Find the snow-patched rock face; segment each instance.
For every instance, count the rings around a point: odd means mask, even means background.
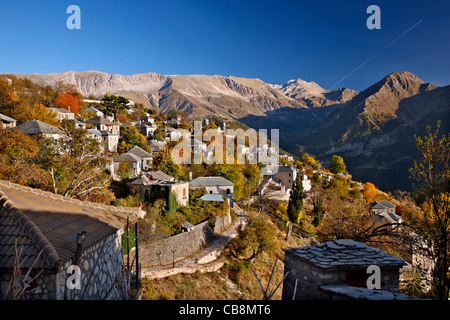
[[[286,95],[290,97],[299,98],[303,98],[313,96],[319,97],[323,97],[323,94],[330,91],[321,87],[316,83],[312,81],[308,82],[301,79],[293,79],[288,81],[280,87],[280,91],[281,91]]]

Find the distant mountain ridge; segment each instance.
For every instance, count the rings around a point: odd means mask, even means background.
[[[334,154],[343,156],[349,171],[356,180],[370,181],[386,190],[401,189],[411,191],[412,187],[408,170],[419,156],[414,143],[414,135],[424,136],[427,124],[435,128],[437,121],[441,121],[441,132],[446,135],[450,129],[450,86],[438,87],[430,83],[424,83],[420,78],[409,72],[393,72],[365,90],[354,94],[349,100],[322,108],[311,108],[300,110],[286,109],[271,113],[269,122],[264,117],[248,116],[240,120],[247,125],[257,128],[280,128],[280,145],[286,150],[297,155],[303,152],[309,152],[315,155],[326,165]]]
[[[77,90],[86,96],[93,95],[100,98],[108,91],[114,94],[120,94],[134,101],[143,103],[148,107],[156,108],[165,111],[174,108],[186,111],[194,117],[200,117],[213,114],[238,119],[250,114],[257,115],[265,115],[265,112],[285,107],[300,108],[323,106],[346,101],[358,92],[343,88],[333,91],[326,90],[313,82],[307,82],[300,79],[281,85],[268,84],[258,79],[251,79],[216,75],[212,76],[202,75],[172,75],[168,76],[155,73],[145,73],[126,76],[95,71],[86,71],[80,72],[66,71],[61,73],[39,74],[13,74],[20,78],[27,78],[39,84],[54,85],[59,81],[76,86]]]
[[[96,71],[75,72],[68,71],[61,73],[40,75],[36,74],[14,74],[18,77],[29,79],[40,84],[54,85],[59,81],[75,85],[83,95],[103,96],[107,91],[164,111],[174,108],[188,112],[193,119],[211,115],[218,115],[238,120],[254,129],[280,129],[280,147],[297,156],[304,152],[310,152],[326,164],[333,154],[343,156],[349,170],[356,180],[370,181],[387,190],[411,190],[408,169],[418,156],[412,136],[425,134],[427,125],[435,126],[440,119],[442,134],[450,131],[450,86],[438,87],[430,83],[425,83],[411,72],[393,72],[363,91],[357,91],[346,88],[326,90],[314,82],[307,82],[301,79],[292,79],[281,85],[265,83],[261,80],[215,75],[175,75],[167,76],[154,73],[146,73],[128,76],[114,75]]]

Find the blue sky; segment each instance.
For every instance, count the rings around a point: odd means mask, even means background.
[[[332,1],[272,1],[170,0],[88,1],[78,0],[8,1],[0,0],[0,73],[43,73],[93,70],[128,75],[137,73],[154,72],[167,75],[180,74],[234,75],[239,77],[258,78],[269,83],[280,84],[295,78],[316,82],[324,88],[347,87],[361,91],[393,71],[410,71],[425,81],[441,86],[450,84],[450,1],[380,1],[376,0]],[[377,4],[381,10],[381,30],[369,30],[366,26],[367,6]],[[70,30],[66,27],[67,7],[74,4],[81,8],[81,30]]]

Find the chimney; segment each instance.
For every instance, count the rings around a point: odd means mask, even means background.
[[[79,265],[81,257],[82,249],[84,241],[85,241],[86,233],[87,232],[83,231],[82,232],[77,234],[76,240],[77,246],[76,252],[74,265],[80,266]]]
[[[189,181],[193,180],[192,179],[192,172],[189,172]]]

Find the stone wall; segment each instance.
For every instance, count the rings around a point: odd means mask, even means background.
[[[111,290],[114,280],[121,270],[122,257],[121,248],[121,235],[124,230],[120,230],[106,238],[83,250],[79,266],[81,274],[80,280],[80,289],[71,289],[67,288],[67,280],[71,274],[68,274],[67,268],[74,263],[72,259],[67,261],[60,266],[58,270],[45,270],[36,278],[36,282],[32,284],[32,289],[26,293],[26,299],[33,300],[77,300],[81,299],[86,300],[113,299],[121,299],[121,292],[115,287]],[[0,272],[0,279],[2,292],[6,292],[9,282],[11,278],[12,270]],[[30,279],[34,277],[40,270],[33,270],[30,275]],[[88,278],[92,272],[92,276],[88,285]],[[82,297],[83,290],[87,285],[86,291]],[[24,275],[28,270],[23,270]]]
[[[322,286],[337,283],[346,283],[347,274],[347,270],[327,270],[306,262],[289,252],[285,252],[285,275],[288,270],[289,274],[286,278],[283,285],[282,299],[292,300],[295,290],[295,300],[318,300],[343,299],[319,288]],[[399,269],[385,269],[381,268],[381,290],[395,293],[399,292]],[[360,271],[365,272],[366,268]],[[367,278],[371,275],[367,273]],[[297,286],[295,285],[297,279]]]
[[[73,300],[80,300],[78,299],[89,300],[110,299],[121,299],[121,294],[117,287],[113,285],[113,281],[120,273],[122,261],[121,244],[121,236],[124,230],[118,230],[117,232],[83,250],[79,267],[81,271],[81,286],[80,290],[74,289],[71,290],[67,288],[66,283],[68,275],[66,270],[74,261],[69,261],[64,264],[56,276],[56,299],[60,300],[64,299]],[[88,280],[91,274],[91,279]]]
[[[139,261],[143,267],[171,264],[188,256],[205,247],[209,241],[213,238],[216,233],[219,233],[226,229],[231,223],[231,218],[229,213],[227,216],[221,217],[216,217],[213,226],[207,221],[201,223],[194,226],[191,231],[178,234],[171,237],[145,244],[140,243],[139,250]]]
[[[36,279],[35,283],[32,284],[33,288],[28,292],[24,295],[27,299],[36,300],[52,300],[56,299],[56,279],[56,273],[48,271],[43,271]],[[0,283],[1,287],[0,296],[0,300],[6,299],[6,295],[11,278],[12,274],[12,270],[2,270],[0,273]],[[33,270],[28,279],[31,281],[40,270]],[[23,268],[22,272],[24,276],[28,270],[24,269]],[[23,279],[26,281],[27,279]],[[18,283],[16,287],[18,287]]]

